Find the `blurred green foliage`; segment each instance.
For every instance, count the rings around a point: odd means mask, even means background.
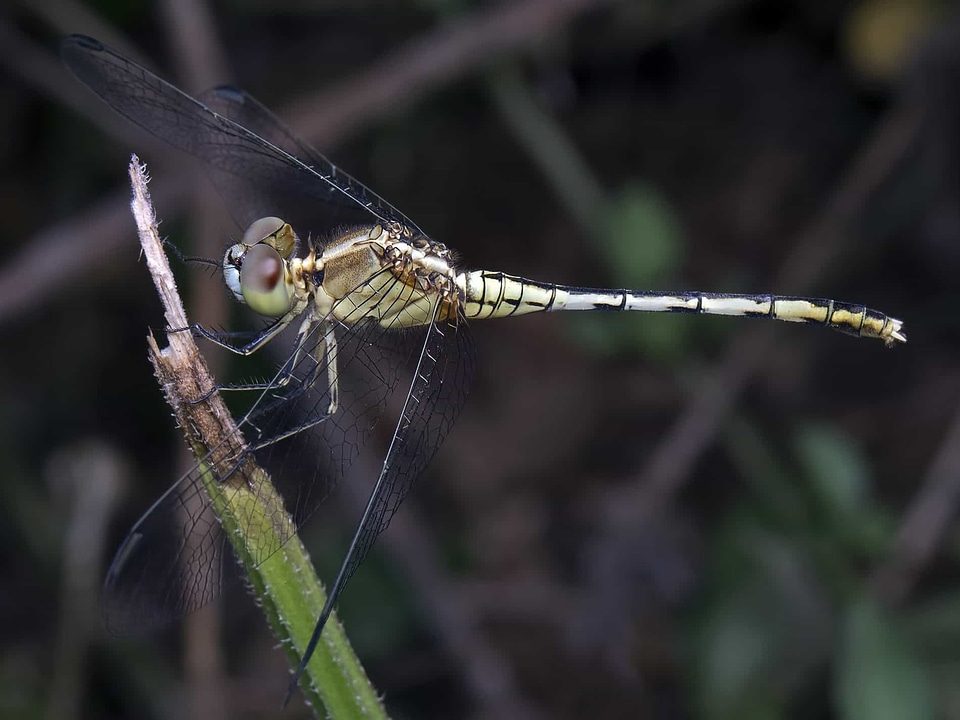
[[[904,636],[897,620],[878,606],[874,600],[864,597],[847,606],[840,631],[840,649],[837,662],[837,693],[836,702],[842,720],[898,720],[905,718],[920,720],[931,720],[936,717],[928,668]]]
[[[381,543],[352,581],[339,611],[396,717],[498,716],[489,703],[519,698],[547,717],[656,717],[668,720],[927,718],[960,716],[960,544],[952,528],[905,598],[893,605],[879,600],[871,578],[885,564],[955,410],[957,293],[955,61],[951,28],[911,66],[918,18],[932,3],[863,2],[611,3],[506,56],[495,53],[358,121],[324,153],[470,260],[471,264],[571,284],[661,290],[804,292],[767,285],[838,204],[849,209],[845,187],[874,188],[828,236],[845,248],[830,260],[817,292],[886,310],[907,320],[911,343],[895,352],[813,328],[777,326],[762,365],[674,487],[640,542],[625,543],[625,558],[591,557],[588,540],[609,531],[605,506],[632,511],[642,470],[690,410],[744,320],[658,314],[569,314],[476,325],[481,371],[466,411],[405,507],[435,547],[436,571],[454,584],[458,630],[486,642],[478,658],[465,656],[476,647],[443,627]],[[3,426],[0,554],[0,716],[43,717],[60,624],[63,508],[45,481],[44,464],[61,446],[89,435],[107,439],[136,460],[138,480],[112,523],[111,547],[176,476],[177,437],[144,358],[144,332],[163,323],[128,228],[128,247],[99,262],[91,252],[64,255],[83,275],[7,321],[0,370]],[[230,76],[281,113],[434,36],[466,27],[495,5],[431,0],[409,4],[289,3],[214,7]],[[84,230],[83,200],[125,194],[123,163],[135,144],[102,133],[20,74],[3,88],[5,260],[39,243],[55,219]],[[160,640],[120,643],[95,637],[83,668],[86,717],[181,717],[197,677],[183,656],[176,626]],[[233,613],[235,593],[226,599],[219,694],[235,715],[273,717],[286,675],[258,616]],[[95,6],[172,79],[183,64],[156,7],[101,2]],[[926,119],[904,161],[849,178],[898,103],[895,76]],[[310,543],[322,577],[332,576],[355,518],[336,495]],[[593,592],[608,602],[591,620],[623,613],[622,632],[596,632],[583,649],[568,632],[584,615],[579,599]],[[278,360],[267,356],[225,364],[226,380],[269,376]],[[157,183],[189,179],[158,153],[148,158]],[[177,205],[162,218],[178,243],[192,228]],[[869,74],[852,33],[880,53],[882,75]],[[249,329],[250,317],[231,305],[226,329]],[[31,31],[41,23],[24,4],[14,21]],[[598,565],[619,570],[609,588],[594,582]],[[45,29],[44,57],[53,64],[54,29]],[[478,676],[504,695],[478,691]],[[197,284],[221,282],[187,270]],[[674,577],[692,577],[688,586],[668,587]]]

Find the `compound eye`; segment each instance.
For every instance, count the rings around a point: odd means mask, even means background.
[[[286,282],[285,263],[277,251],[268,245],[261,243],[253,246],[244,254],[240,272],[240,288],[245,301],[256,313],[270,317],[280,317],[288,312],[293,306],[293,284]]]
[[[264,243],[276,249],[284,260],[290,259],[294,254],[299,242],[296,234],[291,226],[280,218],[269,216],[258,219],[247,228],[240,244],[249,247],[260,243]]]
[[[286,224],[280,218],[269,216],[258,219],[253,222],[245,231],[241,243],[247,246],[252,246],[262,242],[282,228]]]

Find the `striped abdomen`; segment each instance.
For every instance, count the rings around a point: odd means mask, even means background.
[[[860,305],[824,299],[770,295],[750,295],[694,292],[662,293],[646,291],[591,289],[537,282],[499,272],[481,270],[463,273],[463,285],[465,290],[464,313],[467,318],[503,317],[534,312],[569,310],[600,310],[691,313],[769,318],[782,321],[821,324],[855,336],[881,339],[889,346],[906,341],[901,321]]]

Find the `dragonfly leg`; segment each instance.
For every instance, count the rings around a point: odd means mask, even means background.
[[[334,323],[327,321],[325,325],[324,340],[314,352],[314,358],[318,363],[322,363],[324,355],[326,357],[328,386],[330,398],[327,413],[331,417],[337,411],[339,404],[339,394],[337,360],[337,343],[334,328]],[[322,344],[324,350],[320,349]]]
[[[314,371],[326,364],[329,399],[326,412],[315,416],[301,424],[284,433],[275,435],[265,441],[254,446],[253,450],[259,450],[320,424],[328,419],[337,411],[339,404],[339,392],[337,362],[337,343],[334,330],[335,324],[329,320],[324,320],[324,336],[317,344],[310,354],[315,364]],[[302,382],[307,389],[319,380],[310,372]],[[271,388],[279,387],[281,383],[287,383],[292,375],[291,371],[285,379],[272,383]],[[243,422],[259,430],[250,417],[246,417]]]
[[[192,402],[201,402],[207,399],[214,393],[220,391],[264,391],[277,389],[285,387],[292,379],[296,379],[294,372],[303,350],[303,346],[315,319],[311,316],[307,316],[302,323],[294,345],[294,352],[277,374],[269,381],[228,384],[218,384]],[[243,348],[247,352],[238,352],[237,348],[222,341],[222,336],[218,337],[206,329],[201,328],[205,337],[221,346],[243,355],[248,355],[262,347],[266,342],[274,337],[289,324],[289,319],[284,322],[278,322],[266,329],[260,336]]]
[[[233,336],[244,336],[246,333],[218,333],[207,329],[200,325],[195,323],[183,328],[168,328],[166,332],[182,332],[189,331],[202,338],[226,350],[242,356],[248,356],[261,349],[264,345],[275,337],[287,327],[293,318],[290,313],[277,319],[260,333],[250,342],[243,345],[236,345],[224,339]]]

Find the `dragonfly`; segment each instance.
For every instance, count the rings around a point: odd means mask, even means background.
[[[301,660],[293,686],[309,660],[341,593],[438,449],[463,406],[476,368],[476,350],[470,331],[470,321],[555,311],[640,311],[742,316],[822,325],[892,346],[906,342],[902,321],[863,306],[834,300],[777,295],[597,289],[534,281],[498,271],[465,269],[453,251],[295,136],[265,107],[237,88],[220,86],[194,99],[141,66],[91,38],[72,35],[61,42],[61,57],[73,73],[119,114],[173,146],[200,159],[244,234],[228,247],[219,265],[230,294],[266,320],[265,329],[238,343],[235,335],[192,326],[195,333],[244,357],[258,351],[289,327],[296,332],[288,357],[269,381],[217,387],[257,393],[255,401],[237,423],[247,449],[277,486],[297,530],[345,476],[379,421],[393,415],[397,419],[378,477]],[[215,494],[229,492],[231,470],[204,486],[202,459],[170,488],[131,529],[107,572],[101,600],[105,626],[119,636],[169,622],[218,597],[227,578],[222,553],[230,551],[223,528],[209,517]],[[255,565],[264,562],[290,538],[282,535],[258,549]]]

